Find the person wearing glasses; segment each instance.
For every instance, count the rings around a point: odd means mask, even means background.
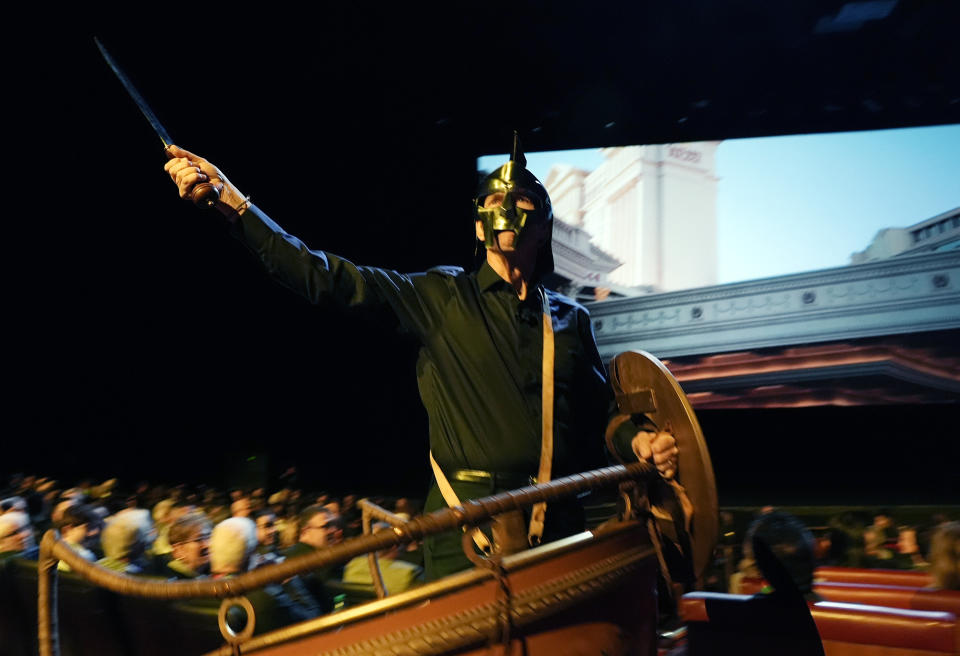
[[[183,515],[172,524],[169,531],[169,540],[172,548],[170,561],[166,563],[163,574],[172,579],[194,579],[209,573],[209,546],[211,531],[211,523],[201,512],[195,511]]]

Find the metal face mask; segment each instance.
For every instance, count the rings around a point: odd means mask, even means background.
[[[543,184],[525,167],[526,159],[520,147],[519,135],[515,132],[511,157],[508,162],[490,174],[480,183],[475,201],[476,218],[482,223],[486,249],[495,247],[496,232],[508,230],[515,232],[518,245],[533,232],[525,227],[545,224],[549,226],[545,243],[539,249],[534,274],[538,277],[552,272],[554,268],[552,249],[552,227],[553,215],[551,201]],[[484,208],[484,199],[494,193],[504,193],[503,202],[498,206]],[[516,203],[519,197],[527,197],[535,207],[531,210],[517,207]]]
[[[487,248],[494,247],[496,232],[510,230],[517,234],[518,240],[523,238],[525,225],[546,223],[552,221],[552,210],[547,192],[541,183],[519,161],[511,160],[485,178],[478,190],[476,201],[476,213],[484,228],[484,240]],[[483,207],[484,198],[494,193],[503,193],[504,197],[501,205],[488,208]],[[526,197],[532,201],[536,209],[524,209],[517,206],[517,197]]]

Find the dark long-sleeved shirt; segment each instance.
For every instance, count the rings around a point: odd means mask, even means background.
[[[313,250],[283,230],[253,205],[235,223],[236,235],[258,256],[272,276],[316,305],[328,304],[378,313],[379,319],[412,336],[420,347],[416,374],[421,397],[429,418],[429,446],[443,470],[472,469],[527,475],[536,474],[541,446],[541,388],[543,344],[542,299],[534,292],[521,302],[512,286],[485,263],[473,274],[454,267],[438,267],[422,273],[409,274],[358,265],[326,252]],[[586,309],[570,299],[547,289],[555,338],[554,477],[603,466],[603,434],[612,406],[612,398]],[[616,444],[620,454],[630,454],[629,446]],[[631,436],[620,430],[621,442]]]

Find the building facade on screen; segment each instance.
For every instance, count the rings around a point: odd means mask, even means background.
[[[717,283],[717,196],[716,153],[719,141],[606,148],[600,150],[606,160],[592,172],[565,165],[551,167],[545,183],[553,202],[555,215],[565,223],[588,232],[596,246],[622,263],[605,276],[616,290],[633,290],[634,294],[669,291],[712,285]]]
[[[882,260],[894,257],[960,249],[960,207],[957,207],[906,227],[891,227],[880,230],[866,249],[851,255],[850,264],[859,264]]]

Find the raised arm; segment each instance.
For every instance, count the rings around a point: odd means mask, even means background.
[[[258,208],[231,183],[221,170],[205,159],[176,146],[168,148],[171,158],[164,167],[175,183],[182,198],[187,198],[195,185],[208,182],[216,187],[220,195],[216,207],[232,226],[234,234],[260,259],[269,274],[279,282],[317,305],[328,304],[350,309],[364,309],[377,311],[396,320],[402,328],[422,338],[434,328],[441,307],[449,292],[449,280],[444,276],[427,273],[403,274],[391,270],[358,266],[343,258],[324,251],[312,250],[296,237],[287,233]]]

